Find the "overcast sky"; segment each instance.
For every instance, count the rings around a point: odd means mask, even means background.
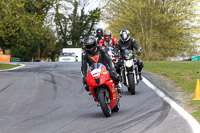
[[[86,7],[85,12],[87,12],[91,10],[93,10],[98,7],[101,8],[102,4],[101,0],[89,0],[89,5]],[[105,29],[108,25],[102,21],[100,21],[96,27],[96,28],[100,28]],[[55,10],[52,8],[50,11],[50,13],[55,13]],[[69,6],[66,2],[60,2],[64,5]],[[52,18],[47,18],[50,19],[52,21],[52,25],[54,25],[55,27],[55,25]],[[67,14],[68,11],[69,14],[69,9],[67,12],[66,13],[64,9],[63,12],[65,14]],[[62,8],[61,10],[60,8],[59,12],[62,12]]]
[[[89,0],[90,2],[89,6],[87,8],[88,11],[91,10],[95,9],[97,7],[101,8],[102,4],[101,0]],[[108,26],[105,22],[101,21],[100,21],[98,25],[97,24],[96,28],[102,28],[103,30]]]

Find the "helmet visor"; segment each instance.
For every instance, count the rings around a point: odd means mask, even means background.
[[[127,40],[128,36],[126,32],[123,32],[122,35],[122,40]]]
[[[102,36],[102,33],[100,32],[97,33],[98,36]]]
[[[90,50],[95,47],[95,43],[91,44],[86,44],[86,49],[89,50]]]
[[[108,42],[109,42],[111,37],[107,35],[108,36],[104,36],[105,40]]]

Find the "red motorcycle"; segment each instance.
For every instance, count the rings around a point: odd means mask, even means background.
[[[118,111],[120,106],[119,104],[119,100],[120,100],[118,92],[113,81],[110,77],[109,73],[104,65],[100,63],[94,63],[89,69],[86,80],[88,86],[91,93],[94,98],[95,101],[99,103],[96,105],[100,105],[102,111],[106,117],[110,117],[112,112],[116,112]]]

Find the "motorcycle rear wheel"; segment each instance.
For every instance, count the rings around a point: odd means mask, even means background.
[[[108,103],[108,100],[105,93],[98,93],[98,100],[100,104],[102,111],[106,117],[110,117],[112,112],[110,107],[110,103]]]

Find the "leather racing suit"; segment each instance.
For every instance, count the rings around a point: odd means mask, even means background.
[[[121,54],[125,49],[130,50],[136,49],[138,51],[135,53],[140,52],[141,55],[141,48],[137,43],[135,39],[130,39],[126,42],[121,41],[123,40],[119,40],[116,44],[114,49],[114,53],[117,53],[119,50]],[[138,67],[138,71],[139,73],[140,79],[142,79],[141,76],[141,72],[144,65],[143,62],[138,59],[136,59]],[[119,68],[120,64],[116,64],[117,73],[119,73]]]
[[[93,63],[101,63],[106,66],[106,67],[109,72],[111,78],[114,82],[116,86],[119,82],[120,78],[119,74],[117,74],[112,61],[107,52],[106,48],[102,46],[97,46],[96,52],[92,53],[84,51],[82,54],[82,63],[81,70],[83,78],[84,85],[85,83],[86,85],[87,69],[87,63],[88,63],[90,67]]]

